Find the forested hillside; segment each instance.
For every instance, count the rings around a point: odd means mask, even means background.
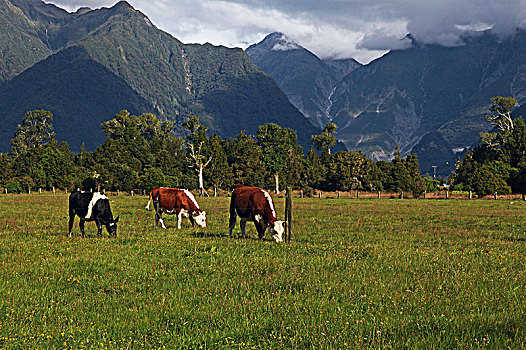
[[[175,132],[182,134],[181,124],[191,115],[198,116],[209,129],[225,137],[235,136],[241,129],[254,133],[259,125],[270,122],[297,130],[301,145],[308,146],[311,135],[318,132],[288,100],[272,79],[253,65],[244,51],[209,45],[186,45],[154,26],[146,16],[123,1],[110,8],[94,10],[83,9],[71,14],[39,0],[1,0],[0,9],[4,15],[0,24],[13,37],[0,44],[9,49],[10,61],[21,63],[14,67],[0,67],[4,82],[0,92],[0,99],[4,112],[1,119],[6,127],[0,130],[0,150],[7,151],[9,142],[26,111],[43,108],[53,112],[55,129],[59,138],[68,142],[72,150],[79,150],[82,142],[90,151],[105,140],[99,130],[101,121],[109,120],[124,107],[135,113],[155,113],[159,118],[177,122]],[[30,44],[19,37],[31,38]],[[27,56],[28,51],[40,53]]]

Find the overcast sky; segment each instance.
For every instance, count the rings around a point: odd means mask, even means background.
[[[461,36],[464,31],[490,28],[502,35],[510,35],[517,27],[526,28],[526,0],[127,0],[132,6],[147,15],[155,25],[185,43],[206,43],[245,48],[250,44],[258,42],[271,32],[281,32],[321,57],[345,58],[352,57],[364,64],[391,49],[408,47],[409,41],[402,39],[410,32],[418,41],[453,46],[461,44]],[[75,11],[80,7],[100,8],[113,6],[117,0],[44,0],[70,11]]]

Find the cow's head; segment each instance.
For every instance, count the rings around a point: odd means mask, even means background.
[[[204,211],[199,211],[201,212],[195,211],[192,213],[192,217],[199,226],[205,228],[206,226],[206,212]]]
[[[119,220],[119,216],[117,216],[117,218],[113,220],[111,220],[105,223],[106,228],[109,234],[115,236],[116,236],[117,228],[117,224]]]
[[[282,236],[285,229],[285,225],[284,221],[275,221],[269,228],[270,233],[274,239],[278,242],[283,242]]]

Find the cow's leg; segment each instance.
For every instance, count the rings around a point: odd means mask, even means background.
[[[166,227],[163,220],[161,216],[161,214],[159,214],[159,220],[163,229],[166,229]]]
[[[81,219],[79,223],[79,227],[82,234],[82,237],[85,238],[85,236],[84,225],[85,221]]]
[[[189,219],[192,226],[193,227],[195,227],[195,221],[191,213],[189,215]]]
[[[158,207],[156,216],[157,222],[159,222],[161,223],[161,227],[165,229],[166,229],[166,225],[165,227],[164,222],[162,218],[162,209]]]
[[[158,225],[159,221],[161,223],[161,227],[165,229],[166,229],[166,227],[162,218],[162,212],[158,212],[156,215],[156,227],[158,227]]]
[[[242,235],[242,238],[246,238],[246,223],[247,221],[245,219],[241,218],[240,221],[240,227]]]
[[[162,228],[166,229],[166,227],[162,219],[162,209],[159,202],[155,200],[153,200],[153,202],[154,208],[156,212],[155,219],[155,226],[157,229],[159,221],[161,224]]]
[[[229,228],[229,235],[231,238],[233,229],[235,227],[237,214],[236,215],[235,209],[231,208],[230,211]]]
[[[159,219],[160,219],[159,213],[156,212],[155,214],[155,218],[154,220],[155,224],[155,228],[158,228]]]
[[[261,240],[263,239],[265,231],[265,227],[262,221],[260,221],[255,223],[256,229],[258,233],[258,239]]]
[[[100,221],[101,220],[97,220],[95,221],[97,228],[97,234],[98,236],[102,236],[102,225]]]
[[[69,229],[69,237],[73,236],[72,235],[72,229],[74,221],[75,214],[71,211],[69,213],[69,221],[68,225]]]
[[[175,214],[177,214],[177,223],[178,229],[181,229],[182,217],[183,213],[182,210]]]

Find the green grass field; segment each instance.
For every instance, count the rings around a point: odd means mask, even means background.
[[[13,349],[158,349],[323,349],[396,348],[433,349],[472,348],[516,349],[526,347],[526,203],[521,201],[459,200],[327,199],[294,199],[294,222],[292,244],[277,244],[268,236],[258,242],[253,224],[247,224],[250,239],[228,238],[228,197],[197,199],[207,214],[208,228],[191,228],[187,218],[183,223],[183,230],[177,230],[175,216],[164,216],[168,230],[154,229],[152,213],[144,210],[147,197],[110,196],[114,214],[120,214],[118,238],[97,237],[94,223],[86,223],[88,238],[81,239],[77,217],[72,238],[67,237],[67,194],[36,194],[32,195],[0,195],[0,348]],[[283,218],[284,198],[275,200],[279,218]]]

